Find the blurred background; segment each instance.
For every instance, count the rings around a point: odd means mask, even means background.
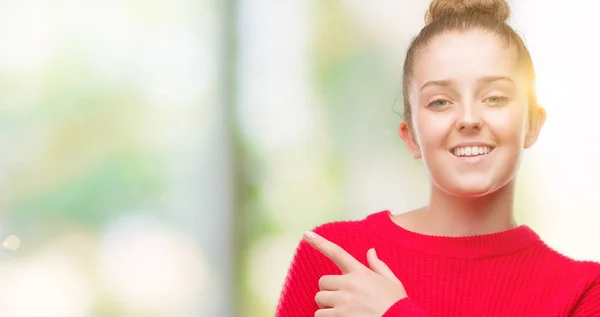
[[[361,218],[386,208],[398,214],[426,203],[429,187],[421,162],[411,159],[397,133],[401,109],[401,67],[408,41],[420,31],[428,1],[422,0],[104,0],[0,1],[0,316],[11,317],[132,317],[229,317],[272,317],[289,263],[303,231],[327,221]],[[598,81],[600,49],[587,31],[598,27],[596,1],[529,0],[514,3],[512,25],[525,37],[538,71],[540,101],[548,110],[548,120],[538,144],[527,153],[518,179],[518,220],[533,227],[551,247],[577,259],[600,260],[600,198],[595,187],[600,176]]]

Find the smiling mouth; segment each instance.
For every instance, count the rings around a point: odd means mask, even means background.
[[[496,148],[491,146],[487,146],[483,145],[485,146],[473,146],[457,147],[453,149],[450,151],[454,156],[459,157],[471,157],[484,155],[488,154]]]

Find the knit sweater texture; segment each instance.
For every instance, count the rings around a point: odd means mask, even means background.
[[[573,260],[549,248],[532,229],[523,225],[510,230],[492,234],[464,237],[448,237],[424,235],[404,229],[393,222],[389,210],[372,214],[361,220],[333,222],[318,226],[314,231],[340,246],[367,267],[366,252],[371,248],[375,248],[379,258],[389,266],[405,287],[408,297],[398,301],[390,307],[382,317],[396,317],[413,316],[420,317],[503,316],[542,316],[546,317],[563,316],[581,317],[600,316],[600,263]],[[318,281],[321,276],[342,274],[333,262],[302,240],[297,248],[286,279],[276,311],[276,317],[312,317],[319,308],[314,299],[319,290]],[[599,241],[588,241],[597,245]]]

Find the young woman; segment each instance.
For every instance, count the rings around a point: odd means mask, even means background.
[[[329,223],[306,233],[292,262],[276,313],[278,317],[315,317],[486,316],[600,316],[600,264],[572,260],[549,248],[529,227],[516,224],[513,213],[516,174],[523,151],[535,143],[545,119],[545,110],[536,103],[535,76],[530,55],[522,40],[506,22],[511,10],[505,0],[434,0],[426,16],[426,25],[410,45],[404,64],[404,89],[405,119],[400,126],[400,134],[414,158],[422,158],[431,179],[431,196],[428,205],[417,210],[395,215],[387,211],[372,214],[363,220]]]

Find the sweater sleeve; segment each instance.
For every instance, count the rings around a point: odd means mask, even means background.
[[[336,275],[343,274],[335,264],[304,241],[301,241],[296,250],[291,264],[287,274],[276,310],[275,317],[313,317],[315,313],[319,308],[314,298],[319,291],[319,279],[324,275]],[[426,313],[412,302],[408,297],[397,302],[391,307],[386,312],[382,317],[429,317]],[[340,238],[328,230],[321,230],[323,227],[318,227],[314,231],[324,236],[332,241],[336,242]]]
[[[402,299],[397,302],[386,311],[382,317],[428,317],[429,315],[423,310],[417,306],[408,297],[403,299]]]
[[[297,248],[287,275],[276,311],[275,317],[313,317],[315,313],[319,308],[315,301],[315,297],[319,290],[318,280],[324,275],[340,274],[339,269],[330,261],[324,256],[319,253],[304,241],[302,240]]]
[[[574,317],[581,317],[600,316],[600,277],[598,277],[590,287],[579,300],[569,316]]]

